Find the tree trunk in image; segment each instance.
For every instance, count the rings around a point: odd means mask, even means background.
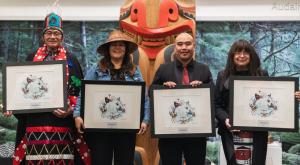
[[[8,60],[9,56],[9,49],[10,33],[10,29],[8,25],[9,24],[4,24],[3,36],[4,40],[4,61],[6,62]]]
[[[21,60],[19,59],[21,52],[22,54],[22,46],[21,42],[22,44],[22,39],[23,39],[21,34],[22,34],[21,30],[22,26],[21,22],[19,25],[17,35],[18,33],[17,38],[17,44],[16,49],[17,51],[15,55],[16,57],[15,56],[16,59],[15,60],[19,62]]]
[[[261,48],[259,44],[260,35],[259,34],[260,32],[258,24],[260,23],[254,23],[256,22],[252,23],[251,23],[249,27],[250,29],[250,42],[253,46],[254,45],[255,48],[260,58],[261,58]]]
[[[31,21],[31,25],[30,26],[31,28],[30,35],[32,39],[30,40],[32,41],[31,44],[31,48],[35,48],[38,44],[39,46],[39,36],[37,30],[37,22],[35,21]]]
[[[207,59],[203,59],[205,58],[206,46],[205,45],[200,43],[198,46],[199,46],[200,52],[198,55],[198,57],[197,61],[201,61],[201,59],[204,63],[208,63],[208,61],[209,59],[206,58]],[[204,40],[205,36],[204,35],[205,29],[201,27],[200,27],[198,32],[200,37],[199,36],[199,40]],[[197,51],[196,54],[197,56]]]
[[[271,30],[271,36],[270,47],[269,54],[272,54],[274,51],[275,44],[274,41],[275,40],[274,35],[275,35],[273,30]],[[272,74],[271,72],[270,76],[275,76],[276,72],[276,61],[275,54],[272,59],[273,61],[273,65]]]
[[[86,26],[86,22],[84,21],[83,20],[80,24],[80,30],[81,46],[82,44],[81,50],[82,54],[81,52],[81,61],[83,68],[88,68],[87,51],[87,39]]]

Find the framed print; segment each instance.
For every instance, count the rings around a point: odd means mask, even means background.
[[[151,88],[151,115],[152,125],[151,129],[153,137],[163,138],[188,137],[198,137],[215,136],[214,115],[213,94],[211,85],[204,84],[198,87],[194,87],[182,85],[178,85],[174,88],[170,88],[160,85],[153,85]]]
[[[67,106],[66,85],[65,75],[66,71],[66,61],[46,61],[44,62],[32,62],[12,63],[8,63],[4,64],[3,69],[3,99],[4,111],[12,111],[14,114],[19,113],[28,113],[47,112],[52,111],[55,109],[66,109]]]
[[[87,131],[102,131],[125,132],[129,132],[136,131],[140,128],[140,124],[142,120],[144,106],[145,94],[145,82],[123,81],[109,81],[87,80],[83,80],[82,87],[82,93],[81,108],[83,113],[85,129]]]
[[[262,77],[232,76],[230,79],[230,111],[229,113],[233,129],[256,131],[293,131],[298,132],[298,103],[295,99],[294,93],[298,90],[298,78],[290,77]]]

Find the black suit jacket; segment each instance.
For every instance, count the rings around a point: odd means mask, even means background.
[[[173,81],[177,84],[182,84],[183,71],[183,67],[180,61],[176,60],[172,62],[160,65],[154,77],[152,84],[161,85],[165,82],[169,81]],[[208,66],[204,64],[196,62],[197,61],[191,61],[187,66],[189,77],[190,82],[194,81],[195,80],[201,81],[205,84],[210,83],[212,84],[212,76]]]
[[[214,94],[215,98],[214,103],[215,101],[215,115],[219,122],[219,132],[223,130],[223,129],[227,130],[227,129],[224,123],[225,123],[226,118],[229,118],[229,95],[230,91],[229,86],[229,79],[226,80],[226,83],[222,84],[222,79],[224,79],[224,70],[223,70],[218,73],[218,74],[216,82],[215,90]],[[236,73],[236,76],[250,76],[250,72],[249,74],[246,70],[245,72],[240,72]],[[268,76],[268,72],[264,70],[261,70],[257,76]]]

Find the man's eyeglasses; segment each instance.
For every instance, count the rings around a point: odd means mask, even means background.
[[[62,35],[63,34],[59,31],[46,31],[44,34],[44,35],[49,37],[53,35],[53,36],[58,37]]]

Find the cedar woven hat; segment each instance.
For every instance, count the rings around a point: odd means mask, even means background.
[[[125,42],[126,46],[126,51],[130,54],[134,52],[138,47],[136,43],[135,43],[125,34],[119,30],[114,30],[109,34],[108,38],[105,43],[101,44],[97,49],[97,52],[104,56],[106,51],[110,48],[109,47],[110,43],[117,41],[121,41]]]
[[[44,25],[43,35],[47,30],[51,29],[54,29],[59,30],[63,35],[62,24],[62,18],[58,15],[57,14],[52,12],[53,13],[48,14],[45,18]]]

